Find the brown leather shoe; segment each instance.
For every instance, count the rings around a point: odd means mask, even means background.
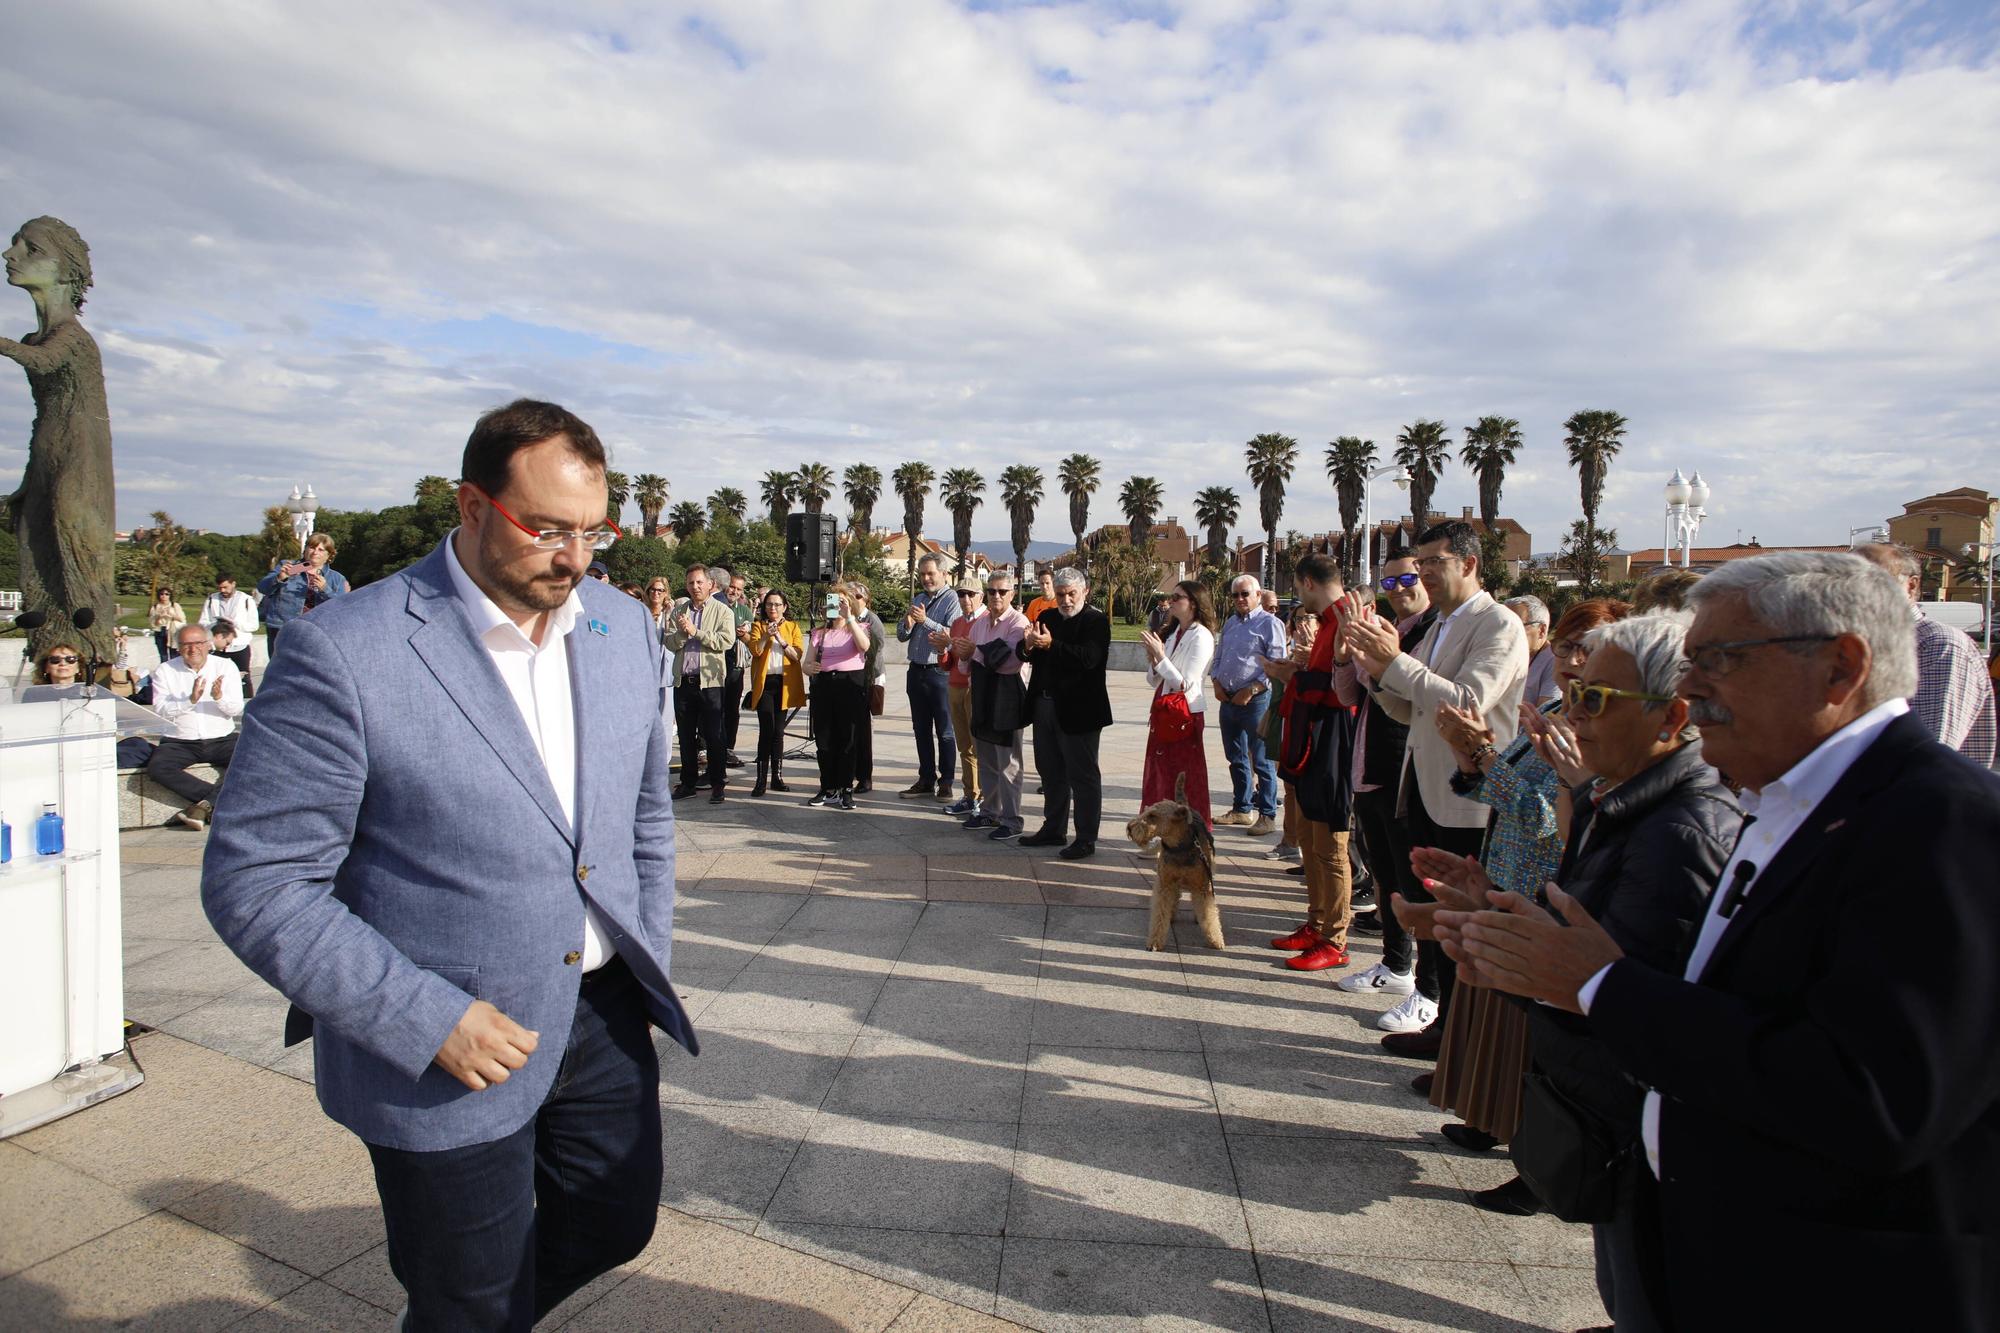
[[[1382,1046],[1391,1053],[1406,1057],[1435,1059],[1442,1043],[1443,1028],[1442,1019],[1434,1021],[1420,1031],[1388,1034],[1381,1039]]]

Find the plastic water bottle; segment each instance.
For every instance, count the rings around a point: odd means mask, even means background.
[[[5,822],[4,814],[0,812],[0,865],[11,861],[12,852],[11,845],[11,826]]]
[[[54,803],[47,803],[43,813],[35,824],[36,854],[44,856],[60,856],[64,850],[64,822]]]

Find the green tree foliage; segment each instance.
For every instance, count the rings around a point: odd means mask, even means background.
[[[1352,538],[1361,523],[1369,474],[1376,467],[1377,454],[1375,442],[1352,436],[1341,436],[1329,443],[1324,456],[1326,473],[1335,490],[1344,531]]]
[[[1605,477],[1611,461],[1621,449],[1628,422],[1622,415],[1610,410],[1585,410],[1573,414],[1565,423],[1565,444],[1570,462],[1578,471],[1584,526],[1592,531],[1587,540],[1592,547],[1599,545],[1594,532],[1603,494]]]
[[[1131,548],[1151,554],[1151,529],[1164,500],[1161,484],[1155,477],[1135,476],[1124,482],[1119,491],[1119,503],[1127,521],[1127,539]]]
[[[1512,581],[1505,563],[1505,533],[1489,529],[1480,536],[1480,578],[1483,589],[1497,598],[1506,593]]]
[[[623,524],[623,509],[631,494],[631,482],[627,474],[616,470],[607,470],[605,474],[608,494],[608,515],[614,523]]]
[[[1088,523],[1090,497],[1101,485],[1101,465],[1097,459],[1082,453],[1073,453],[1062,460],[1058,467],[1058,480],[1067,500],[1075,550],[1081,560]]]
[[[1001,498],[1009,512],[1011,541],[1016,557],[1016,580],[1026,580],[1026,551],[1031,539],[1031,531],[1036,508],[1043,495],[1044,477],[1040,469],[1024,464],[1015,464],[1004,469],[999,476]]]
[[[1616,530],[1598,528],[1587,519],[1573,522],[1558,554],[1557,565],[1570,574],[1586,592],[1598,588],[1602,581],[1602,567],[1604,559],[1617,546]]]
[[[954,577],[963,577],[971,539],[971,527],[974,510],[983,504],[982,494],[986,485],[984,478],[975,468],[952,468],[943,473],[939,486],[940,499],[953,517],[953,541],[957,556]]]
[[[903,503],[903,530],[906,536],[907,556],[906,587],[913,592],[915,587],[915,568],[928,490],[935,477],[934,469],[920,461],[910,461],[900,465],[892,472],[892,485]]]
[[[1444,421],[1419,419],[1399,433],[1395,458],[1411,476],[1409,495],[1415,529],[1420,533],[1431,523],[1431,502],[1438,479],[1449,462],[1449,437]]]
[[[1461,461],[1477,476],[1482,520],[1490,526],[1497,520],[1506,468],[1514,464],[1522,439],[1519,421],[1495,415],[1483,416],[1475,425],[1464,427],[1465,442],[1460,451]]]
[[[812,462],[802,466],[795,475],[796,479],[795,495],[801,502],[805,512],[816,514],[822,512],[826,501],[832,496],[835,486],[835,477],[830,467],[822,463]]]
[[[741,526],[747,521],[748,499],[742,491],[732,487],[722,487],[714,491],[706,501],[710,527],[721,528],[732,525]]]
[[[864,463],[857,463],[846,468],[842,476],[843,495],[849,506],[851,533],[857,538],[869,533],[872,527],[873,508],[882,495],[883,477],[879,469]]]
[[[1228,545],[1229,530],[1239,518],[1240,501],[1235,490],[1227,486],[1215,485],[1201,489],[1196,495],[1194,513],[1197,522],[1206,532],[1206,563],[1218,566],[1227,564],[1229,556]]]
[[[634,480],[634,494],[641,513],[641,526],[639,535],[650,537],[657,535],[661,514],[669,498],[670,487],[667,479],[659,474],[641,473]]]
[[[791,502],[797,495],[798,477],[794,473],[774,469],[766,472],[760,481],[760,496],[767,509],[769,525],[782,534],[789,516]]]
[[[1292,437],[1275,433],[1262,433],[1250,439],[1245,448],[1246,471],[1251,481],[1258,487],[1260,519],[1266,537],[1264,586],[1277,587],[1276,549],[1277,526],[1282,515],[1286,486],[1298,460],[1299,444]]]
[[[702,506],[692,501],[683,501],[673,507],[669,521],[677,541],[683,543],[707,526],[707,514]]]

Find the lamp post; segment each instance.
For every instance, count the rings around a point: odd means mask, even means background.
[[[293,487],[286,503],[286,508],[291,516],[293,531],[302,556],[307,542],[313,532],[316,512],[320,505],[309,482],[302,490],[297,484]]]
[[[1364,482],[1362,519],[1363,525],[1359,573],[1362,587],[1372,595],[1372,552],[1373,532],[1372,511],[1372,481],[1393,477],[1397,486],[1406,492],[1412,484],[1411,476],[1399,465],[1390,465],[1375,470],[1368,475]]]
[[[1691,544],[1707,514],[1705,506],[1712,492],[1696,470],[1690,479],[1677,469],[1665,487],[1666,511],[1666,539],[1664,545],[1665,563],[1671,567],[1674,563],[1674,552],[1677,547],[1680,553],[1680,567],[1684,569],[1691,567]]]
[[[1870,525],[1851,529],[1848,533],[1850,548],[1864,543],[1885,543],[1890,540],[1888,532],[1880,525]]]
[[[1993,584],[1996,572],[2000,572],[2000,552],[1996,552],[1991,542],[1983,544],[1968,543],[1962,548],[1969,561],[1976,561],[1981,567],[1984,586],[1984,610],[1983,614],[1984,634],[1981,650],[1989,654],[1993,651]]]

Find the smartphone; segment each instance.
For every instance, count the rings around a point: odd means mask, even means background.
[[[825,600],[824,609],[825,616],[829,619],[837,618],[841,611],[841,602],[838,595],[828,595]]]

